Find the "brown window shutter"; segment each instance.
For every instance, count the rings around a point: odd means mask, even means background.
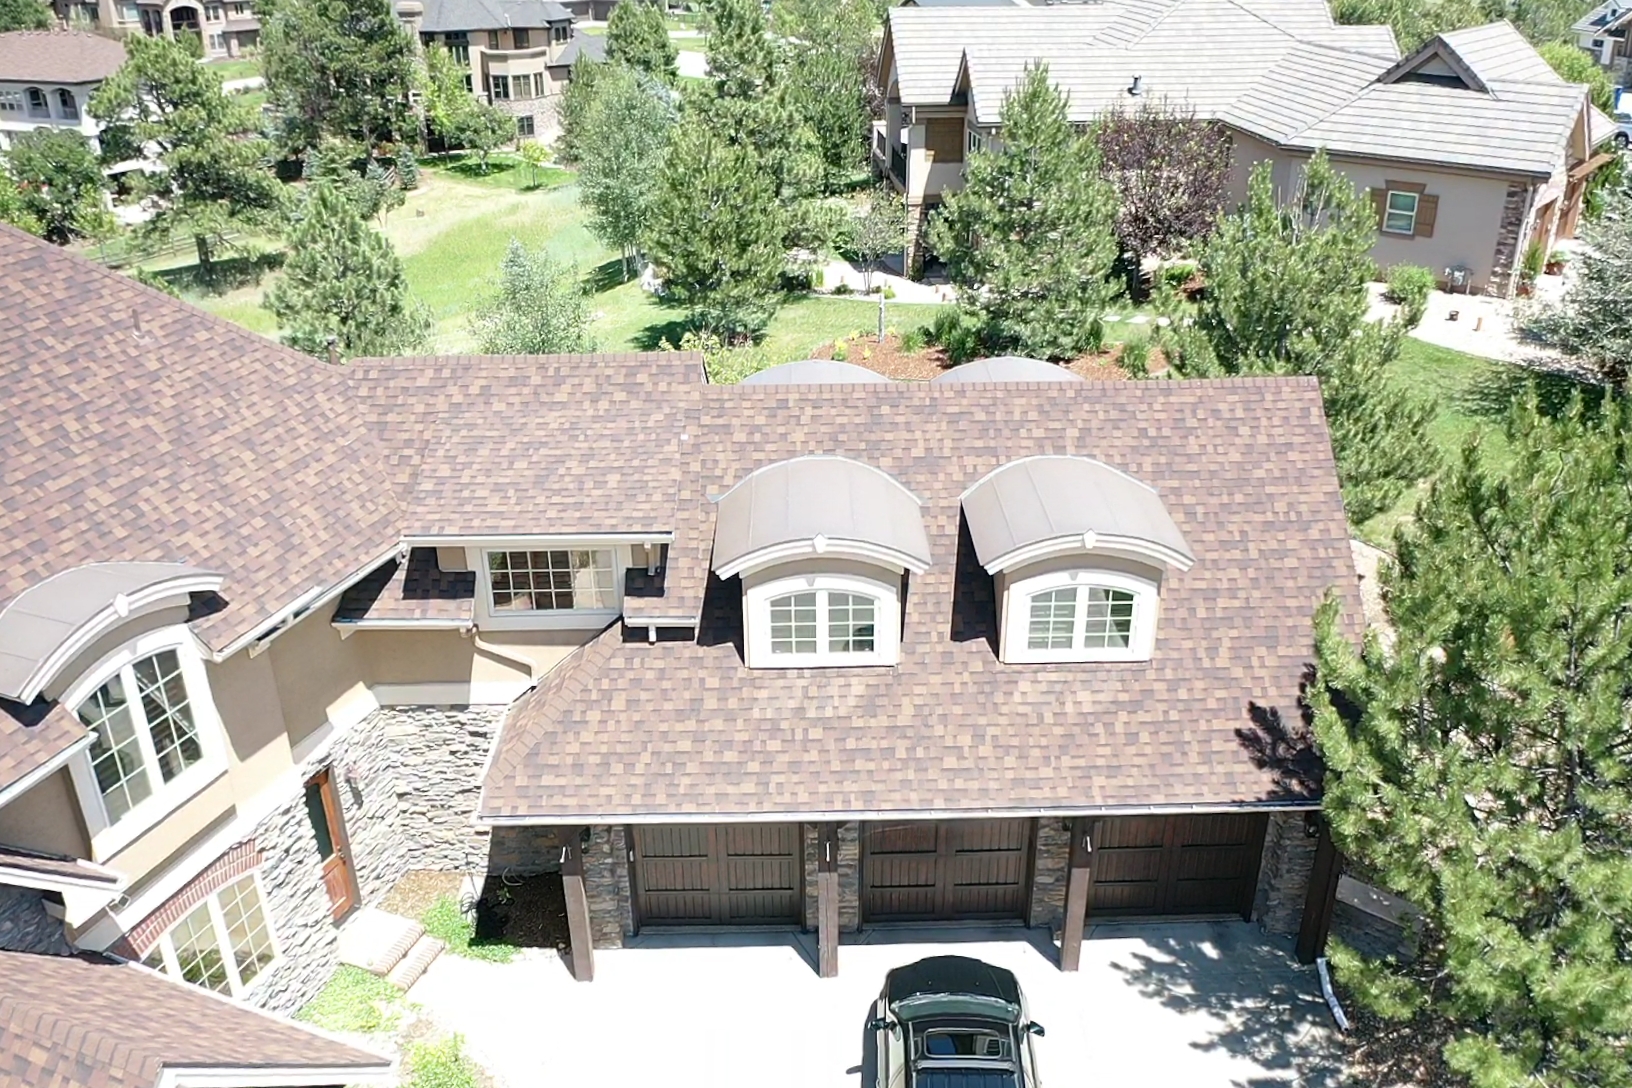
[[[1433,234],[1437,215],[1438,195],[1419,194],[1415,222],[1414,237],[1431,238]]]
[[[1376,218],[1376,226],[1379,231],[1383,228],[1386,211],[1387,192],[1385,189],[1373,188],[1369,190]]]

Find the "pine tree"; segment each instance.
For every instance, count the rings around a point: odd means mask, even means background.
[[[567,85],[558,108],[558,115],[561,125],[561,134],[555,146],[555,153],[560,162],[570,164],[578,162],[578,135],[584,120],[593,108],[598,94],[598,84],[601,78],[614,70],[614,66],[582,56],[573,65]]]
[[[764,11],[759,0],[704,0],[703,9],[708,28],[705,51],[709,74],[715,95],[719,98],[752,101],[765,99],[772,91],[777,60],[774,47],[768,36]]]
[[[688,309],[701,327],[736,339],[762,328],[775,306],[780,275],[785,263],[783,216],[771,178],[749,146],[731,141],[694,117],[678,126],[663,168],[644,246],[661,279],[666,298]]]
[[[341,188],[320,180],[310,188],[300,219],[289,236],[288,256],[280,278],[267,294],[265,305],[280,321],[285,342],[312,355],[325,356],[332,337],[341,353],[347,357],[403,354],[424,344],[430,329],[430,317],[409,293],[402,265],[386,239],[365,222]]]
[[[659,189],[662,168],[676,121],[676,113],[667,93],[647,74],[618,68],[599,83],[595,105],[579,124],[576,146],[580,163],[579,174],[580,198],[590,214],[589,227],[596,237],[622,253],[624,280],[628,280],[642,240],[646,236]]]
[[[133,35],[125,41],[127,59],[117,72],[102,84],[89,103],[89,113],[104,124],[108,143],[137,149],[161,163],[163,170],[138,174],[136,183],[158,212],[141,227],[144,234],[159,237],[180,226],[194,237],[200,275],[209,278],[215,249],[229,230],[272,224],[282,208],[282,189],[269,169],[267,142],[255,137],[256,118],[236,99],[223,94],[218,74],[193,59],[182,45],[170,39]]]
[[[102,236],[114,227],[106,206],[105,178],[95,153],[81,133],[67,129],[42,128],[15,136],[5,162],[17,184],[22,212],[46,240],[65,246],[77,238]]]
[[[1052,359],[1069,359],[1100,344],[1103,313],[1119,289],[1108,278],[1116,257],[1114,191],[1101,177],[1095,144],[1071,126],[1066,98],[1050,83],[1046,66],[1034,66],[1005,97],[1002,115],[1002,150],[976,153],[967,162],[964,189],[950,196],[932,230],[933,247],[946,262],[962,304],[979,315],[989,348]]]
[[[372,152],[383,142],[417,137],[417,125],[408,101],[415,77],[415,46],[410,32],[396,16],[391,0],[264,0],[258,8],[262,23],[260,49],[269,100],[283,120],[285,141],[291,151],[302,152],[327,136],[354,141]]]
[[[56,24],[51,8],[40,0],[0,0],[0,32],[23,30],[49,30]]]
[[[1620,187],[1607,192],[1602,215],[1582,224],[1581,237],[1584,245],[1575,258],[1575,274],[1558,306],[1540,311],[1531,321],[1531,332],[1588,364],[1604,384],[1626,385],[1632,372],[1632,259],[1632,181],[1623,181]]]
[[[813,134],[822,164],[822,185],[826,192],[835,192],[848,183],[867,160],[871,118],[866,94],[873,63],[874,36],[880,22],[870,0],[778,0],[772,12],[775,33],[785,44],[785,77],[790,106],[800,125]]]
[[[1388,366],[1399,356],[1405,326],[1367,321],[1370,250],[1375,234],[1375,215],[1366,199],[1319,153],[1310,160],[1298,201],[1278,202],[1267,163],[1252,171],[1247,204],[1224,219],[1203,250],[1201,266],[1208,287],[1191,330],[1178,336],[1168,349],[1169,360],[1180,375],[1295,374],[1319,377],[1349,518],[1357,526],[1393,504],[1404,490],[1432,471],[1436,459],[1423,435],[1434,408],[1389,379]]]
[[[607,26],[606,37],[606,55],[608,60],[646,73],[672,86],[677,78],[677,50],[670,38],[661,7],[650,0],[630,0],[615,6]]]
[[[1627,1088],[1632,1082],[1632,593],[1632,411],[1624,400],[1608,397],[1594,411],[1578,401],[1559,419],[1546,418],[1532,396],[1516,405],[1507,424],[1512,460],[1487,455],[1475,436],[1396,537],[1397,566],[1383,576],[1384,599],[1396,633],[1391,648],[1372,637],[1361,655],[1337,632],[1334,603],[1324,606],[1317,620],[1319,683],[1310,686],[1315,735],[1327,766],[1324,807],[1341,851],[1423,912],[1424,928],[1415,962],[1369,961],[1340,946],[1331,951],[1340,981],[1365,1006],[1411,1030],[1439,1028],[1448,1040],[1442,1056],[1475,1088]]]
[[[501,265],[499,290],[479,307],[470,324],[481,352],[489,354],[529,354],[588,353],[597,349],[589,329],[590,315],[576,269],[556,265],[543,250],[530,251],[513,238]]]

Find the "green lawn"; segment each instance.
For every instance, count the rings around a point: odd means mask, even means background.
[[[208,62],[208,67],[224,81],[255,77],[262,74],[258,59],[254,58],[239,58]]]
[[[490,155],[485,173],[477,155],[465,151],[426,158],[421,164],[424,169],[444,174],[451,179],[489,187],[521,192],[529,192],[557,187],[571,181],[572,173],[553,166],[530,167],[519,155],[508,152],[496,152]]]

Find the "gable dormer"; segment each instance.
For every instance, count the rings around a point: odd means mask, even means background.
[[[1379,84],[1415,82],[1460,88],[1481,93],[1490,93],[1488,85],[1443,35],[1438,35],[1376,78]]]

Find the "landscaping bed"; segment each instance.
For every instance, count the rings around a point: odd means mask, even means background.
[[[380,909],[408,918],[418,918],[435,905],[442,897],[458,897],[462,877],[460,873],[429,870],[413,870],[406,873],[378,903]]]
[[[562,880],[558,872],[526,877],[489,875],[476,905],[475,942],[497,942],[516,947],[568,949],[570,940]]]
[[[837,351],[848,362],[870,369],[895,380],[930,380],[953,367],[943,348],[933,345],[918,347],[903,344],[903,337],[888,333],[881,343],[869,334],[824,344],[813,351],[810,358],[833,359]],[[1099,380],[1121,380],[1129,377],[1116,363],[1122,345],[1111,345],[1104,351],[1087,355],[1060,365],[1085,378]],[[841,342],[844,346],[841,353],[837,347]]]

